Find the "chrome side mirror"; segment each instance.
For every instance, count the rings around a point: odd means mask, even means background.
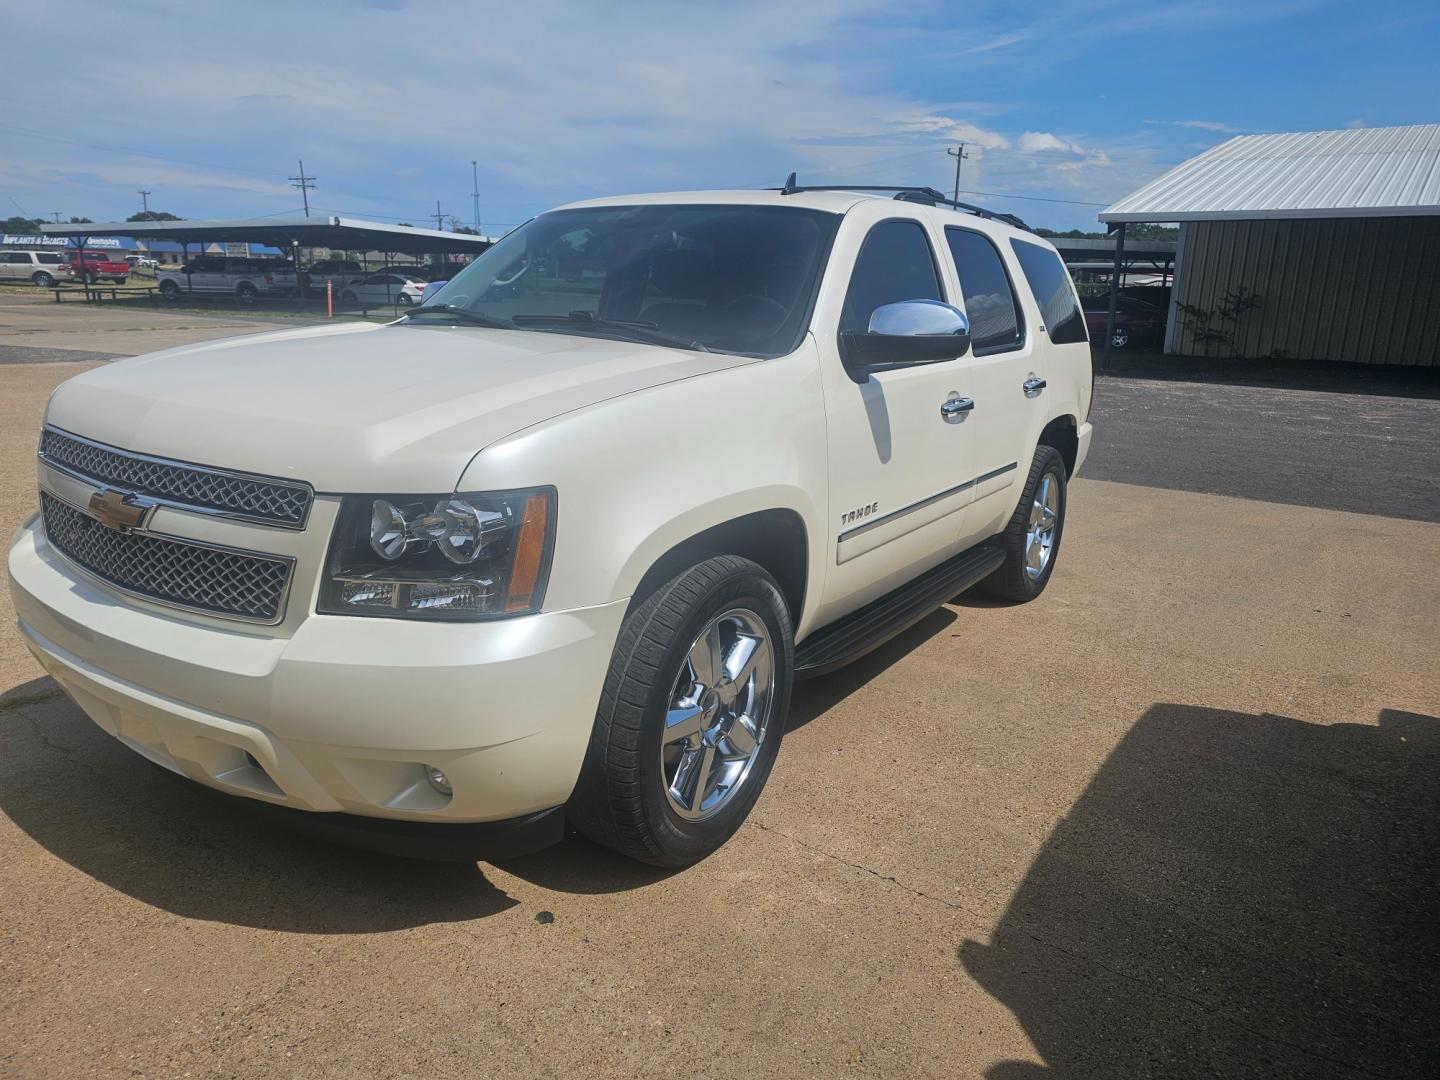
[[[841,355],[847,371],[855,382],[864,382],[874,372],[947,361],[964,355],[970,348],[970,327],[966,313],[953,306],[936,300],[916,299],[883,305],[872,312],[867,332],[843,332],[840,336]]]

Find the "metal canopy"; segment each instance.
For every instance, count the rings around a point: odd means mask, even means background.
[[[1239,136],[1187,161],[1101,212],[1098,220],[1109,223],[1440,215],[1440,124],[1383,128]]]
[[[309,218],[59,224],[41,226],[42,235],[87,238],[117,236],[174,241],[181,244],[216,242],[247,242],[276,248],[317,247],[345,250],[395,252],[415,255],[436,254],[478,254],[494,243],[492,238],[334,216]]]

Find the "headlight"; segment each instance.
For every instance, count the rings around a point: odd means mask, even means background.
[[[450,620],[473,620],[531,613],[540,609],[549,567],[555,527],[555,492],[550,487],[509,492],[423,496],[401,495],[345,496],[332,539],[318,609],[321,613]]]

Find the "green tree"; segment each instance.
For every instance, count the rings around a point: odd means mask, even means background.
[[[142,211],[131,215],[125,220],[129,222],[146,222],[179,221],[184,219],[172,213],[161,211]]]
[[[43,219],[32,219],[18,215],[7,218],[0,222],[0,231],[12,234],[30,234],[37,233],[41,224],[43,224]]]
[[[86,217],[72,216],[69,220],[69,224],[74,224],[93,223],[93,219]]]

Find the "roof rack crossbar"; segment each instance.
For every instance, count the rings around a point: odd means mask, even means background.
[[[916,202],[928,205],[943,205],[987,219],[999,221],[1027,231],[1033,231],[1023,220],[1014,214],[991,211],[979,206],[952,199],[932,187],[899,185],[797,185],[795,172],[791,172],[779,190],[782,195],[789,195],[802,192],[823,191],[892,192],[894,200]]]

